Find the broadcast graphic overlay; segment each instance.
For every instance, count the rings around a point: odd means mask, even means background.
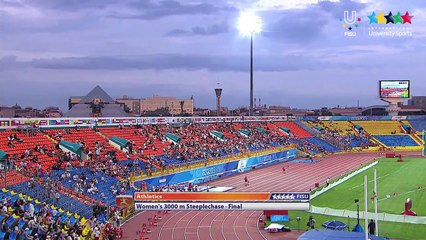
[[[134,194],[135,210],[139,211],[156,210],[176,210],[180,211],[205,210],[205,211],[218,210],[222,211],[227,210],[233,211],[240,210],[242,211],[249,210],[309,210],[309,206],[310,194],[305,192],[298,193],[296,192],[279,192],[275,193],[253,192],[242,193],[228,192],[162,192],[158,193],[138,192]]]
[[[369,24],[368,31],[368,35],[371,37],[412,37],[412,29],[410,25],[412,24],[412,20],[413,16],[407,11],[403,14],[399,11],[394,15],[391,10],[386,14],[382,11],[377,13],[373,11],[368,17]]]
[[[343,16],[343,18],[340,18],[339,21],[342,22],[342,27],[345,29],[344,34],[345,37],[355,37],[357,33],[356,32],[355,30],[359,27],[361,21],[361,17],[357,17],[357,12],[352,10],[350,14],[349,11],[344,11]]]
[[[408,11],[403,12],[399,11],[372,11],[372,13],[360,15],[357,11],[345,10],[343,13],[343,17],[339,18],[339,22],[341,23],[341,27],[344,29],[343,34],[344,37],[356,37],[360,35],[371,37],[413,37],[413,30],[412,25],[414,16]],[[357,31],[361,29],[364,31]],[[363,25],[360,25],[362,21]]]

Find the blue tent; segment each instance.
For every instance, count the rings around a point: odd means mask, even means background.
[[[342,231],[326,230],[322,230],[314,229],[304,233],[300,236],[299,236],[298,240],[363,240],[366,238],[365,237],[364,233],[354,232]],[[369,239],[374,240],[386,240],[386,238],[379,237],[375,236],[369,236]]]
[[[359,224],[357,224],[352,231],[355,232],[364,232],[363,227]]]
[[[322,224],[323,227],[327,229],[333,230],[337,230],[341,231],[346,229],[347,227],[348,226],[344,223],[339,221],[332,220],[334,221],[329,221]]]

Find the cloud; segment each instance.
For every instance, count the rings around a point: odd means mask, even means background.
[[[94,57],[74,57],[62,58],[40,59],[35,59],[29,62],[32,67],[44,69],[81,70],[184,70],[188,71],[203,70],[207,70],[215,72],[229,71],[244,72],[249,70],[248,58],[244,56],[229,56],[225,55],[217,56],[181,54],[154,54],[152,55],[128,56]],[[321,64],[305,57],[295,56],[258,56],[255,60],[255,71],[262,71],[271,72],[282,71],[289,71],[315,68]]]
[[[80,33],[85,30],[90,29],[96,29],[98,25],[99,21],[98,19],[93,17],[93,15],[83,15],[81,14],[73,16],[54,16],[39,18],[37,20],[31,19],[23,19],[18,16],[5,14],[4,19],[6,22],[13,23],[12,27],[7,26],[0,30],[4,33],[10,34],[17,33],[21,34],[42,33],[58,33],[73,32]]]
[[[320,1],[315,4],[308,5],[304,8],[288,9],[280,10],[272,13],[268,18],[277,20],[271,22],[265,26],[265,31],[261,34],[264,36],[279,41],[299,42],[302,43],[311,42],[316,40],[323,39],[326,28],[329,22],[342,17],[343,11],[346,10],[354,10],[359,11],[363,9],[367,6],[365,3],[361,3],[348,0],[343,0],[338,2],[328,1]]]
[[[10,56],[4,56],[0,58],[0,72],[5,70],[9,70],[21,67],[25,65],[26,65],[26,63],[17,61],[17,57],[12,55],[8,55]]]
[[[337,19],[342,17],[345,10],[350,11],[361,11],[367,7],[367,4],[350,0],[342,0],[338,2],[328,1],[319,1],[317,5],[317,7],[330,14],[335,18]]]
[[[71,0],[73,1],[65,0],[24,0],[23,3],[30,6],[48,9],[64,11],[78,11],[86,9],[101,9],[105,8],[110,5],[114,4],[118,1],[112,0]]]
[[[166,0],[160,1],[156,3],[150,0],[140,0],[136,2],[132,2],[128,3],[129,8],[137,11],[134,13],[129,13],[115,12],[109,15],[109,16],[113,18],[124,19],[133,19],[154,20],[170,16],[185,15],[212,15],[224,11],[233,11],[236,9],[232,7],[220,7],[213,5],[209,3],[203,3],[183,4],[177,1],[171,0]]]
[[[215,35],[228,32],[229,31],[229,27],[227,23],[228,22],[222,21],[224,22],[214,24],[206,27],[198,26],[193,27],[189,30],[177,29],[172,30],[166,34],[168,35],[166,36],[197,36],[195,35],[202,36],[208,36]]]
[[[315,9],[309,9],[305,10],[287,10],[283,11],[277,16],[278,20],[271,23],[265,27],[265,31],[261,35],[272,39],[279,41],[285,40],[295,42],[307,42],[312,41],[318,39],[323,35],[325,27],[328,21],[328,18],[324,17],[322,13],[314,10]]]

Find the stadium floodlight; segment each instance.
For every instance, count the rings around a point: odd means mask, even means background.
[[[246,11],[248,12],[241,12],[239,17],[237,27],[241,35],[246,36],[251,36],[254,34],[260,33],[262,29],[262,22],[261,18],[251,11]]]
[[[262,28],[262,22],[261,18],[251,11],[246,11],[248,12],[241,12],[239,17],[238,20],[237,28],[238,28],[241,35],[246,36],[250,36],[250,106],[249,115],[252,116],[253,114],[253,35],[254,35],[261,32]]]

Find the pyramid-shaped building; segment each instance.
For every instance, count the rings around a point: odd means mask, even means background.
[[[63,115],[66,117],[124,117],[128,114],[123,110],[122,106],[118,103],[103,90],[100,86],[96,86],[95,88],[90,91],[87,95],[81,98],[80,102],[71,107],[71,108],[68,112]]]

